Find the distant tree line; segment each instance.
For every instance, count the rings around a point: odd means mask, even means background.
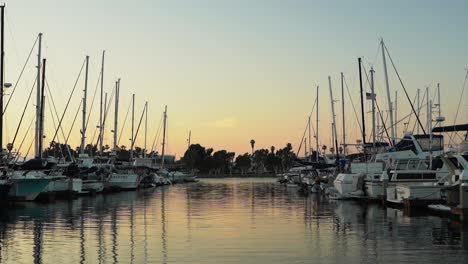
[[[269,149],[262,149],[254,150],[253,146],[255,142],[251,140],[252,150],[252,154],[248,153],[241,154],[236,157],[234,152],[230,152],[223,150],[214,151],[213,148],[206,148],[198,144],[193,144],[189,146],[181,160],[182,165],[188,170],[192,172],[199,171],[197,172],[212,174],[253,173],[280,173],[286,171],[291,167],[296,156],[292,151],[292,145],[289,143],[283,148],[276,151],[274,145]]]
[[[43,150],[43,157],[55,157],[59,159],[63,159],[66,161],[71,161],[71,157],[77,158],[81,152],[81,147],[79,146],[74,149],[69,145],[64,144],[56,142],[52,142],[50,145]],[[119,160],[130,160],[130,151],[125,145],[121,145],[116,151],[116,158]],[[99,147],[96,145],[89,144],[85,146],[84,153],[90,156],[99,156]],[[136,158],[143,158],[145,151],[143,148],[137,146],[134,147],[133,156]],[[109,156],[113,151],[109,145],[103,145],[103,156]],[[147,157],[156,157],[159,153],[152,151],[147,153]]]

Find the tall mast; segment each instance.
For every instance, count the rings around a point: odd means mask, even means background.
[[[373,145],[375,148],[376,138],[376,131],[375,104],[375,96],[374,77],[374,70],[372,66],[370,71],[371,79],[371,91],[372,109],[372,135]]]
[[[188,141],[188,149],[190,147],[191,143],[191,129],[189,132],[187,143]]]
[[[38,158],[42,158],[43,146],[44,121],[45,99],[44,91],[45,85],[45,77],[46,63],[46,59],[43,59],[42,68],[42,84],[41,91],[40,91],[42,96],[41,101],[40,109],[39,132],[39,136],[38,149],[39,153]]]
[[[427,124],[426,129],[430,132],[431,132],[430,129],[431,118],[430,115],[431,110],[430,107],[431,107],[429,103],[430,100],[429,99],[430,95],[429,97],[429,88],[427,85],[426,90],[426,103],[427,107],[426,108]]]
[[[366,142],[366,138],[365,119],[364,105],[363,90],[362,74],[361,63],[361,59],[359,56],[358,60],[359,72],[360,90],[361,108],[362,126],[362,134],[363,140],[362,142],[365,146]]]
[[[132,97],[132,115],[131,132],[131,145],[130,154],[130,158],[133,159],[134,141],[134,122],[135,104],[135,94],[133,94]]]
[[[114,121],[114,125],[113,144],[113,151],[116,152],[118,148],[117,143],[118,137],[118,114],[120,87],[120,77],[116,82],[115,98],[115,102]]]
[[[388,74],[387,69],[385,52],[384,47],[384,42],[382,38],[381,41],[381,45],[383,61],[385,80],[387,94],[388,106],[389,115],[391,130],[391,140],[394,145],[395,142],[395,129],[394,125],[393,112],[389,84]]]
[[[103,125],[104,120],[103,105],[103,91],[104,83],[103,85],[104,79],[104,68],[105,54],[105,50],[103,50],[102,55],[101,74],[101,82],[100,91],[100,126],[99,124],[100,131],[99,136],[100,134],[99,143],[99,152],[102,157],[103,154]]]
[[[1,36],[0,51],[0,108],[1,112],[0,123],[0,154],[3,154],[3,113],[4,109],[3,105],[4,85],[4,11],[5,5],[1,5],[3,6],[0,6],[1,10],[1,27],[0,32]]]
[[[108,93],[106,91],[105,96],[104,102],[103,117],[102,129],[101,140],[101,154],[103,151],[103,142],[105,135],[105,130],[106,114],[108,105],[107,104],[107,97]]]
[[[395,111],[394,112],[395,124],[394,124],[396,135],[396,139],[398,136],[398,91],[395,91],[394,108]]]
[[[336,157],[337,161],[339,159],[338,146],[337,132],[336,125],[336,118],[334,106],[334,100],[332,90],[331,78],[332,77],[328,76],[329,84],[330,95],[332,112],[332,119],[333,121],[332,126],[332,130],[334,141],[332,144],[334,143],[335,145],[335,149]]]
[[[41,90],[41,49],[42,37],[42,33],[39,33],[38,38],[38,51],[37,72],[37,82],[36,80],[37,86],[36,108],[36,118],[35,145],[35,157],[40,159],[41,155],[39,148],[40,134],[41,104],[42,99]]]
[[[309,161],[312,161],[310,160],[311,158],[312,153],[311,136],[311,115],[309,115],[308,120],[308,128],[309,134],[308,132],[309,136],[308,138],[309,142],[309,149],[306,148],[309,153]]]
[[[87,118],[86,111],[87,96],[88,76],[89,56],[86,56],[86,60],[85,77],[84,93],[82,107],[82,120],[81,139],[81,144],[80,153],[84,155],[86,144],[85,140],[86,136],[86,116]]]
[[[441,111],[441,105],[440,90],[440,83],[437,84],[438,101],[438,117],[441,117],[442,116]]]
[[[428,128],[430,136],[429,145],[429,157],[430,161],[429,168],[432,168],[433,157],[432,156],[432,141],[433,137],[432,126],[432,100],[430,100],[429,103],[429,108],[430,110],[428,114]]]
[[[343,143],[342,141],[343,147],[343,152],[346,156],[347,151],[346,140],[346,133],[345,122],[346,124],[345,115],[345,106],[344,87],[344,75],[342,71],[341,74],[341,88],[342,106],[342,131]]]
[[[164,161],[165,149],[166,141],[165,143],[166,137],[166,130],[167,112],[167,106],[166,104],[165,109],[163,116],[163,139],[162,148],[161,159],[162,157],[161,165],[161,169],[165,168],[164,167]]]
[[[304,157],[307,157],[307,138],[304,138],[304,147],[305,145],[304,152]]]
[[[380,141],[382,140],[380,134],[380,118],[379,118],[381,113],[379,112],[381,111],[377,111],[377,115],[378,117],[376,119],[376,132],[377,140]]]
[[[316,91],[316,138],[315,136],[316,144],[316,162],[320,161],[319,160],[319,149],[320,151],[319,144],[319,125],[318,127],[319,121],[319,86],[317,86]]]
[[[144,150],[143,154],[144,158],[146,158],[147,146],[147,133],[148,117],[148,102],[145,102],[145,128],[144,145]]]
[[[420,90],[418,87],[417,92],[417,114],[419,117],[420,113]],[[417,125],[416,128],[417,128],[416,133],[419,134],[419,127],[421,126]]]

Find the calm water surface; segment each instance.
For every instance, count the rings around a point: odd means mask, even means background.
[[[346,201],[335,202],[316,196],[304,197],[275,183],[273,179],[208,179],[193,184],[172,186],[135,192],[126,192],[105,196],[83,197],[73,201],[60,201],[48,204],[26,204],[14,208],[0,209],[0,263],[270,263],[468,263],[468,231],[454,221],[433,216],[408,217],[398,210],[382,208],[376,205],[365,206]]]

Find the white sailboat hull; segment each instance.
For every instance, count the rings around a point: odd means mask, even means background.
[[[139,175],[132,173],[112,173],[109,178],[104,187],[107,189],[119,189],[126,190],[137,189],[138,187],[140,178]]]

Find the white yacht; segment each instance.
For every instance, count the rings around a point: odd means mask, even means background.
[[[432,143],[430,143],[431,135],[414,135],[407,133],[402,140],[389,150],[385,152],[375,154],[370,161],[364,162],[351,162],[349,170],[350,172],[338,174],[334,182],[334,192],[331,192],[332,198],[339,199],[364,198],[369,199],[383,199],[386,195],[384,185],[386,181],[391,180],[387,175],[392,171],[404,169],[405,170],[427,170],[429,165],[429,160],[431,156],[440,156],[443,152],[443,135],[432,135]],[[417,178],[416,181],[421,181]]]
[[[130,190],[137,189],[139,185],[140,181],[140,175],[134,172],[133,167],[116,167],[114,166],[110,169],[112,170],[105,181],[104,185],[104,189],[109,190]]]

